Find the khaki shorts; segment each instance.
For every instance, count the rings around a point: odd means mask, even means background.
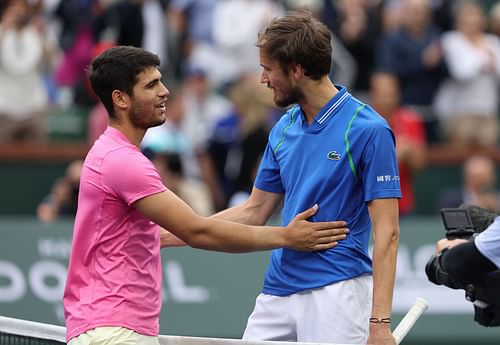
[[[135,345],[159,345],[158,337],[154,336],[148,336],[142,335],[134,331],[121,327],[97,327],[71,339],[68,343],[70,345],[107,345],[112,344]]]

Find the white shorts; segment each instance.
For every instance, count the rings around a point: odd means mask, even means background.
[[[158,337],[154,336],[149,336],[143,335],[129,329],[121,327],[97,327],[71,339],[68,343],[68,345],[105,345],[112,344],[135,345],[159,345]]]
[[[371,314],[372,288],[372,275],[365,275],[356,278],[329,285],[322,288],[314,289],[284,297],[262,294],[257,297],[255,307],[248,320],[247,326],[243,336],[243,340],[267,340],[349,344],[365,344],[368,337],[369,325],[369,318]]]

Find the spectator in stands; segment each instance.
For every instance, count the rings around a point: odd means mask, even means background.
[[[214,8],[212,33],[213,35],[213,46],[215,50],[217,62],[211,65],[207,70],[209,74],[209,78],[213,83],[216,88],[224,88],[236,81],[244,74],[259,73],[259,66],[258,49],[255,45],[255,38],[258,32],[275,17],[284,14],[283,8],[274,0],[226,0],[217,2]]]
[[[446,72],[445,64],[440,46],[440,32],[434,24],[432,18],[432,9],[430,0],[402,0],[400,6],[400,22],[395,31],[386,33],[381,38],[380,43],[377,48],[377,69],[393,73],[398,77],[401,89],[401,103],[414,108],[421,115],[426,127],[426,137],[431,142],[435,142],[439,139],[437,118],[433,112],[432,107],[434,96]]]
[[[481,6],[475,2],[466,1],[460,4],[456,16],[456,30],[445,33],[442,38],[442,46],[446,62],[449,69],[450,76],[442,85],[436,97],[436,110],[444,127],[445,132],[449,141],[455,145],[491,147],[497,145],[498,129],[498,107],[500,88],[500,42],[497,36],[485,33],[486,23],[485,15]]]
[[[353,87],[353,94],[362,100],[367,100],[370,81],[370,77],[374,70],[375,52],[375,48],[381,31],[380,18],[380,7],[374,2],[367,0],[341,0],[337,2],[337,6],[339,13],[339,31],[336,35],[356,61],[357,72]]]
[[[500,38],[500,2],[492,6],[492,7],[489,12],[488,25],[489,32],[495,35]]]
[[[437,1],[431,0],[428,2],[432,12],[433,23],[438,29],[441,32],[452,30],[453,26],[453,14],[457,0],[441,0]],[[383,31],[387,33],[398,29],[402,21],[402,9],[404,0],[383,0],[382,19],[382,23]]]
[[[89,63],[92,57],[92,51],[95,44],[92,29],[92,23],[99,0],[61,0],[54,11],[54,18],[60,25],[59,43],[61,51],[61,57],[55,67],[54,72],[54,81],[58,89],[59,104],[64,108],[71,106],[75,103],[87,106],[93,105],[95,101],[89,94],[85,85],[86,80],[85,75],[85,69]]]
[[[209,66],[215,61],[215,52],[213,46],[213,37],[212,33],[213,23],[213,15],[217,0],[171,0],[168,7],[168,21],[171,37],[176,47],[173,52],[178,56],[171,56],[175,61],[175,65],[176,74],[182,76],[186,70],[186,65],[196,64],[199,65],[205,63]]]
[[[345,47],[339,38],[332,32],[332,46],[335,47],[335,54],[332,55],[332,67],[329,76],[332,81],[336,84],[342,85],[348,89],[353,89],[357,73],[357,64],[353,57]],[[309,10],[314,17],[327,25],[331,31],[337,31],[339,30],[334,30],[337,23],[332,23],[329,27],[328,20],[334,21],[331,18],[326,18],[326,12],[334,12],[329,14],[335,17],[336,11],[332,4],[329,4],[328,1],[320,0],[286,0],[284,2],[286,10],[290,11],[304,9]]]
[[[203,216],[208,216],[214,213],[214,209],[209,189],[202,181],[196,179],[190,178],[185,175],[180,155],[174,152],[162,151],[155,152],[149,149],[143,153],[151,159],[167,188],[177,195],[193,209],[197,213]]]
[[[490,158],[486,156],[477,155],[469,158],[464,162],[462,170],[462,183],[461,187],[444,190],[439,197],[438,202],[438,209],[445,208],[454,208],[464,204],[476,205],[495,212],[499,211],[499,200],[496,185],[497,181],[496,172],[496,167],[494,161]]]
[[[101,14],[94,19],[93,24],[94,33],[96,41],[112,42],[117,45],[128,45],[137,47],[141,47],[158,55],[162,62],[162,69],[168,61],[167,56],[167,0],[126,0],[124,1],[113,1],[107,6],[101,4]]]
[[[216,179],[216,175],[209,156],[208,149],[208,141],[214,130],[216,123],[230,112],[232,107],[231,102],[224,96],[215,92],[208,79],[207,71],[196,66],[189,67],[181,91],[182,106],[183,112],[179,128],[189,143],[189,160],[186,160],[184,166],[187,176],[203,180],[209,186],[213,201],[217,210],[222,209],[225,204],[225,199],[223,194]]]
[[[70,163],[67,168],[64,176],[57,179],[53,185],[50,192],[40,203],[37,208],[37,218],[44,222],[51,222],[62,217],[74,217],[77,209],[78,196],[80,177],[83,164],[82,160],[77,160]]]
[[[433,9],[433,14],[434,22],[441,32],[444,32],[452,30],[454,26],[454,11],[456,6],[457,0],[442,0],[438,1],[430,1]]]
[[[90,110],[88,115],[87,132],[87,142],[92,145],[99,137],[105,130],[109,124],[107,112],[104,106],[92,89],[91,85],[89,80],[86,81],[87,89],[89,93],[94,99],[96,103]],[[115,45],[113,42],[109,41],[103,40],[95,46],[92,52],[92,58],[94,58],[100,54],[107,49]]]
[[[89,144],[93,144],[105,130],[109,124],[107,116],[106,110],[103,104],[99,101],[90,111],[88,116],[87,133],[87,140]]]
[[[50,52],[45,35],[43,22],[34,8],[27,0],[10,0],[0,3],[0,142],[22,141],[41,142],[46,141],[45,117],[49,104],[48,95],[43,80],[43,68],[48,64]]]
[[[396,140],[396,151],[398,162],[401,189],[403,197],[399,201],[399,211],[401,215],[409,214],[415,210],[415,198],[412,184],[414,175],[420,171],[425,166],[426,160],[426,144],[425,129],[419,114],[410,108],[401,106],[400,99],[400,89],[397,76],[387,73],[379,72],[374,74],[371,79],[371,88],[370,93],[371,99],[371,103],[375,110],[387,120],[394,133]]]
[[[211,137],[209,149],[211,160],[217,174],[220,187],[224,192],[227,206],[242,198],[247,199],[251,191],[260,160],[266,146],[274,108],[272,92],[259,83],[257,75],[248,75],[240,78],[228,91],[228,95],[234,106],[233,110],[225,117],[219,120],[216,124],[213,136]]]

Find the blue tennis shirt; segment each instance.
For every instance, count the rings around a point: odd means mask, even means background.
[[[273,250],[264,283],[263,293],[284,296],[305,290],[321,287],[340,281],[371,273],[371,260],[367,251],[372,227],[366,203],[374,199],[401,197],[394,136],[386,121],[369,106],[358,101],[342,87],[336,87],[340,90],[319,112],[312,123],[308,124],[299,106],[295,105],[284,114],[270,132],[269,139],[255,182],[255,187],[264,191],[284,194],[284,203],[282,211],[282,223],[287,226],[296,215],[317,203],[319,208],[312,221],[345,220],[351,233],[333,249],[307,253],[284,248]]]

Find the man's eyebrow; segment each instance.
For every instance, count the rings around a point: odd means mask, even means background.
[[[161,81],[161,77],[157,77],[159,78],[155,78],[149,81],[144,85],[145,87],[152,86],[160,82]]]

